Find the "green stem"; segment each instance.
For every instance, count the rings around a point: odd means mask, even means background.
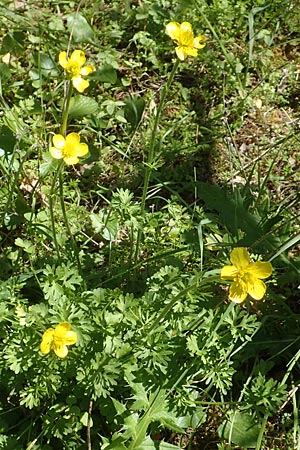
[[[79,254],[77,246],[70,227],[65,205],[63,187],[63,180],[62,165],[61,163],[58,169],[59,183],[59,192],[60,202],[64,223],[67,230],[67,233],[70,239],[74,254],[76,258],[78,267],[80,268]],[[68,117],[69,113],[70,101],[72,97],[73,87],[71,81],[68,82],[67,93],[64,102],[62,118],[61,135],[66,136],[67,128]]]
[[[167,82],[163,89],[161,97],[156,114],[151,136],[148,155],[146,165],[144,182],[142,198],[141,207],[141,213],[144,217],[145,213],[145,206],[151,174],[153,169],[153,164],[155,153],[155,148],[157,133],[158,126],[162,110],[164,105],[165,99],[169,90],[180,62],[178,58],[174,64],[174,65],[170,74]]]
[[[64,101],[63,112],[62,120],[61,133],[64,137],[66,135],[67,123],[68,119],[70,102],[72,95],[73,87],[71,82],[69,82],[67,90],[67,94]]]
[[[268,414],[265,414],[261,425],[260,428],[259,435],[256,444],[255,450],[260,450],[262,448],[261,446],[265,429],[267,424],[268,416]]]
[[[57,254],[57,255],[59,262],[61,262],[61,258],[59,246],[57,240],[57,239],[54,214],[54,206],[55,188],[55,184],[62,165],[63,161],[60,161],[59,164],[57,171],[54,174],[53,179],[51,185],[49,200],[49,206],[51,223],[52,233],[55,247]]]
[[[180,60],[176,59],[169,77],[167,82],[163,89],[157,110],[155,117],[154,124],[152,130],[147,158],[145,165],[145,170],[143,190],[141,204],[141,215],[144,219],[146,211],[145,207],[151,175],[154,168],[153,164],[155,155],[155,147],[157,135],[157,131],[162,111],[165,101],[166,97],[171,85],[180,62]],[[142,232],[143,231],[139,230],[137,240],[135,255],[135,261],[137,261]]]
[[[63,181],[62,164],[61,164],[58,170],[59,178],[59,195],[61,208],[64,222],[73,250],[77,263],[79,269],[80,267],[79,254],[77,245],[71,230],[69,222],[67,215],[64,198],[63,185]]]
[[[296,354],[288,364],[288,368],[283,378],[281,383],[284,384],[286,383],[288,379],[291,374],[293,368],[298,361],[300,357],[300,350],[298,350],[298,352]]]

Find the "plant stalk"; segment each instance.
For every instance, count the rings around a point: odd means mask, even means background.
[[[67,89],[67,93],[64,102],[63,110],[62,123],[61,129],[61,133],[65,138],[66,133],[68,117],[69,113],[70,101],[72,96],[73,88],[72,83],[69,81]]]
[[[144,181],[141,204],[141,215],[144,219],[146,212],[145,208],[151,174],[154,168],[155,149],[155,145],[157,140],[157,132],[160,119],[161,115],[164,105],[166,97],[171,85],[180,62],[180,60],[176,59],[169,77],[167,82],[163,89],[156,113],[151,135],[147,160],[145,163],[145,170]],[[142,231],[143,230],[139,229],[137,239],[135,255],[135,262],[137,261],[139,252],[140,243],[142,235]]]

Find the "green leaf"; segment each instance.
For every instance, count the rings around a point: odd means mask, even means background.
[[[135,434],[134,438],[129,447],[130,450],[135,450],[140,447],[144,441],[149,424],[153,421],[159,420],[160,416],[165,413],[165,390],[158,388],[154,393],[150,395],[149,400],[149,405],[141,419],[139,420],[135,430]]]
[[[178,424],[175,416],[167,412],[163,412],[155,417],[154,415],[153,419],[157,419],[158,422],[168,429],[176,432],[177,433],[184,434],[185,430],[181,427]]]
[[[6,126],[2,126],[0,130],[0,155],[2,156],[5,154],[12,154],[14,150],[16,143],[16,139],[14,133]]]
[[[121,436],[116,433],[117,434],[114,434],[111,441],[108,439],[104,437],[102,437],[103,443],[102,447],[101,445],[101,450],[125,450],[128,448],[123,444],[124,440],[122,436]]]
[[[52,172],[58,169],[59,160],[53,158],[50,154],[51,153],[45,153],[44,155],[43,153],[43,158],[39,168],[39,172],[42,177],[46,176],[49,172]]]
[[[21,137],[23,141],[33,144],[32,143],[30,139],[30,133],[28,128],[26,124],[20,116],[16,112],[11,109],[7,108],[3,116],[3,121],[6,126],[13,131],[13,133]]]
[[[142,443],[142,444],[137,447],[136,450],[167,450],[176,449],[178,450],[180,447],[168,443],[163,441],[154,441],[149,437],[147,437]]]
[[[92,40],[94,36],[94,32],[90,24],[89,24],[84,16],[77,12],[76,13],[72,13],[67,16],[67,25],[72,37],[75,42],[84,42]]]
[[[133,129],[135,129],[138,125],[142,118],[143,113],[145,106],[145,101],[142,97],[134,96],[129,96],[125,101],[124,111],[124,115],[127,121],[129,122]]]
[[[93,421],[91,417],[90,418],[88,412],[84,412],[84,413],[81,418],[80,421],[83,425],[87,427],[89,425],[91,428],[93,425]]]
[[[24,43],[26,36],[26,34],[20,31],[14,31],[12,32],[8,32],[4,37],[2,41],[1,54],[5,54],[5,53],[9,52],[15,55],[22,55],[24,52]]]
[[[117,73],[114,67],[110,65],[104,65],[94,73],[92,77],[94,79],[102,82],[105,83],[115,84],[117,82],[118,78]]]
[[[25,252],[31,254],[29,253],[34,253],[35,248],[34,247],[30,241],[26,239],[16,238],[15,241],[15,245],[22,248]]]
[[[179,417],[177,420],[178,425],[183,428],[189,428],[197,429],[201,424],[205,423],[206,419],[206,414],[202,407],[198,406],[195,410],[193,414],[187,414],[184,416]]]
[[[53,59],[46,54],[41,54],[43,53],[36,52],[33,56],[35,64],[35,65],[41,72],[44,77],[54,76],[54,75],[58,74],[56,63],[53,60]]]
[[[126,410],[127,412],[125,405],[124,405],[120,402],[114,398],[112,397],[111,399],[116,411],[116,414],[119,415],[123,414]]]
[[[11,77],[11,73],[9,68],[6,64],[0,63],[0,76],[1,80],[9,80]]]
[[[135,410],[144,409],[149,406],[149,402],[147,393],[142,383],[135,383],[131,386],[134,392],[133,398],[135,399],[134,403],[131,405],[131,409]]]
[[[98,104],[93,98],[84,96],[82,95],[77,95],[73,97],[72,96],[70,103],[69,116],[72,117],[78,117],[87,116],[95,113],[98,109]]]
[[[228,419],[221,424],[218,429],[218,433],[220,437],[231,443],[231,442],[241,447],[250,448],[255,448],[259,434],[260,430],[260,426],[256,422],[253,416],[247,413],[237,412],[232,411]]]
[[[118,229],[118,222],[116,218],[112,217],[107,217],[105,212],[103,211],[98,214],[93,213],[90,215],[91,219],[92,225],[96,232],[100,234],[105,240],[111,241],[115,239]]]

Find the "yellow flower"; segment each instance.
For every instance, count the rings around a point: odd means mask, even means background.
[[[248,294],[255,300],[261,300],[266,292],[266,286],[262,279],[268,278],[272,273],[272,267],[271,263],[258,261],[256,262],[251,262],[249,254],[245,248],[239,247],[241,248],[235,248],[231,253],[230,258],[232,265],[224,266],[221,271],[221,278],[225,280],[234,280],[230,287],[229,294],[229,299],[236,303],[240,303],[244,301]]]
[[[57,325],[55,329],[51,328],[47,329],[43,334],[42,341],[40,345],[40,349],[43,354],[47,354],[53,349],[56,355],[60,358],[65,358],[68,353],[68,349],[67,346],[75,344],[77,340],[77,334],[70,330],[71,326],[68,322],[64,322]]]
[[[63,159],[67,165],[70,165],[78,163],[79,159],[78,157],[85,156],[88,152],[88,145],[84,143],[80,143],[80,136],[76,133],[70,133],[65,138],[59,134],[54,135],[52,139],[53,143],[53,147],[50,148],[50,153],[53,158],[58,159]]]
[[[196,57],[198,53],[198,49],[202,49],[205,45],[206,36],[200,35],[194,38],[192,26],[189,22],[184,22],[180,24],[177,22],[171,22],[166,25],[166,31],[169,36],[176,42],[177,46],[175,50],[177,55],[180,60],[184,60],[188,55]]]
[[[91,73],[95,71],[95,67],[91,65],[84,66],[86,60],[84,52],[81,50],[74,50],[69,59],[67,57],[67,53],[64,51],[59,53],[59,64],[63,67],[70,78],[75,89],[81,93],[89,86],[89,82],[81,77],[83,76],[87,76]]]

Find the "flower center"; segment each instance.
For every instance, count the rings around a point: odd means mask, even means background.
[[[71,76],[72,77],[76,77],[80,76],[81,65],[72,63],[67,65],[66,70]]]
[[[243,282],[247,284],[249,280],[248,274],[246,270],[239,270],[235,277],[234,281],[239,281]]]
[[[65,342],[65,341],[63,337],[56,337],[58,336],[54,337],[54,345],[59,346],[63,346]]]
[[[75,151],[74,150],[74,146],[68,143],[66,143],[63,149],[63,154],[64,158],[68,158],[74,156]]]

